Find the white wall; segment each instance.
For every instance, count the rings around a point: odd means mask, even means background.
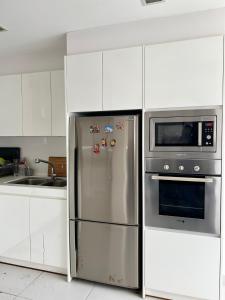
[[[223,9],[219,9],[182,15],[163,18],[149,19],[133,22],[101,27],[90,29],[71,32],[67,34],[67,54],[72,54],[76,53],[89,52],[105,49],[119,48],[142,44],[153,44],[167,41],[187,39],[220,34],[225,34],[225,8]]]
[[[47,165],[42,163],[38,164],[34,164],[34,158],[39,157],[43,159],[48,159],[49,156],[66,156],[66,137],[0,137],[0,147],[21,147],[21,158],[25,157],[28,161],[30,167],[34,169],[34,175],[42,175],[47,176]]]
[[[66,46],[65,35],[62,41],[60,40],[57,47],[53,49],[36,49],[36,51],[24,53],[16,52],[18,53],[12,55],[0,56],[0,75],[13,74],[18,73],[35,72],[52,70],[63,69],[64,67],[64,56],[66,53]]]

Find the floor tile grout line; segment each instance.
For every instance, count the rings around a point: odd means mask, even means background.
[[[26,289],[32,285],[44,272],[42,272],[30,282],[18,295],[15,296],[20,297]]]
[[[32,299],[24,297],[20,296],[22,297],[18,296],[14,296],[16,297],[12,299],[14,300],[18,299],[21,300],[19,299],[26,300],[32,300]]]
[[[16,298],[17,295],[9,292],[5,292],[1,290],[0,293],[0,297],[3,293],[3,296],[5,294],[6,295],[15,296]]]
[[[86,300],[87,300],[93,291],[95,287],[95,285],[93,285],[90,291],[85,299]]]

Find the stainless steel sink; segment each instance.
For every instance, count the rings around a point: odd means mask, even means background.
[[[53,180],[52,179],[47,182],[43,183],[42,186],[48,186],[61,187],[65,187],[67,183],[65,179],[55,178],[57,179]]]
[[[40,177],[26,177],[28,178],[24,178],[15,180],[8,182],[11,184],[31,185],[45,186],[60,187],[64,187],[68,184],[67,183],[66,179],[59,178],[55,178],[54,181],[52,178]]]

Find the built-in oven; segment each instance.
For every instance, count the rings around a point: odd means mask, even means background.
[[[220,235],[221,179],[221,160],[212,161],[202,160],[184,160],[152,159],[146,159],[145,188],[145,222],[146,226],[207,233],[209,234]],[[165,168],[167,165],[169,169]]]
[[[164,157],[166,155],[171,158],[183,157],[184,158],[211,158],[215,159],[221,157],[221,130],[220,130],[222,122],[222,108],[219,106],[209,109],[205,109],[162,111],[156,111],[146,112],[145,117],[145,157]]]

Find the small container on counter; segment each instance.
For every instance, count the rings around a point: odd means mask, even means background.
[[[24,158],[25,159],[21,160],[18,166],[18,175],[21,176],[32,176],[32,172],[33,173],[31,168],[30,168],[26,159]]]

